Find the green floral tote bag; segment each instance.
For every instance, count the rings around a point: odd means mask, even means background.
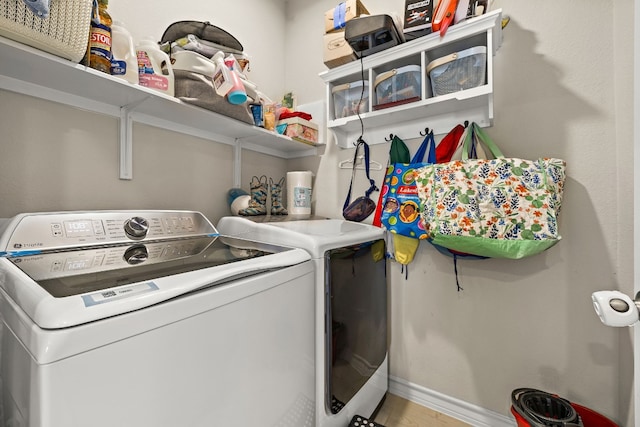
[[[558,216],[561,206],[566,164],[562,159],[542,158],[534,161],[515,158],[505,158],[497,147],[477,124],[472,123],[472,132],[467,133],[464,144],[469,145],[474,136],[488,148],[495,159],[468,159],[467,150],[463,150],[462,160],[425,166],[415,171],[415,181],[422,206],[421,213],[425,228],[433,243],[452,250],[488,257],[517,259],[537,254],[556,244],[561,238],[558,229]]]

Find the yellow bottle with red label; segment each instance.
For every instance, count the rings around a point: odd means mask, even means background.
[[[97,0],[97,11],[94,10],[94,15],[91,22],[89,45],[89,60],[88,64],[90,67],[108,74],[110,74],[112,53],[111,55],[112,34],[111,31],[112,19],[106,10],[108,5],[108,0]]]

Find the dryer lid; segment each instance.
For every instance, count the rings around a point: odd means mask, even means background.
[[[371,225],[338,219],[329,219],[268,222],[258,223],[243,217],[230,217],[222,217],[216,228],[222,233],[239,237],[248,238],[263,242],[300,248],[305,250],[311,254],[312,258],[321,258],[329,250],[377,240],[384,238],[384,230]]]

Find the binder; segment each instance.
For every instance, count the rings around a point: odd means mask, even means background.
[[[440,35],[444,36],[448,28],[451,24],[455,16],[458,0],[441,0],[437,6],[434,16],[432,25],[433,31],[440,31]]]

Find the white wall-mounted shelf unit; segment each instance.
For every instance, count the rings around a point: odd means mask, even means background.
[[[474,121],[484,128],[493,124],[493,57],[502,43],[502,10],[498,9],[450,27],[443,38],[437,33],[430,34],[319,74],[326,84],[326,89],[328,129],[334,132],[338,145],[343,148],[352,147],[364,129],[364,139],[370,144],[384,143],[391,133],[405,139],[418,138],[427,127],[437,134],[447,133],[457,124],[467,121]],[[476,46],[487,46],[486,80],[484,85],[439,96],[430,96],[430,84],[426,70],[432,60]],[[421,71],[421,97],[417,101],[378,110],[374,109],[376,77],[384,72],[409,65],[418,65]],[[335,118],[332,89],[337,86],[362,81],[363,76],[368,85],[369,105],[367,111],[361,112],[360,117],[353,115],[341,118]]]
[[[0,36],[0,89],[19,93],[56,102],[94,112],[120,118],[120,179],[133,179],[132,150],[132,125],[133,121],[236,146],[235,185],[239,185],[239,167],[240,149],[246,149],[283,158],[294,158],[316,154],[316,148],[282,135],[185,103],[178,99],[125,81],[8,39]]]

